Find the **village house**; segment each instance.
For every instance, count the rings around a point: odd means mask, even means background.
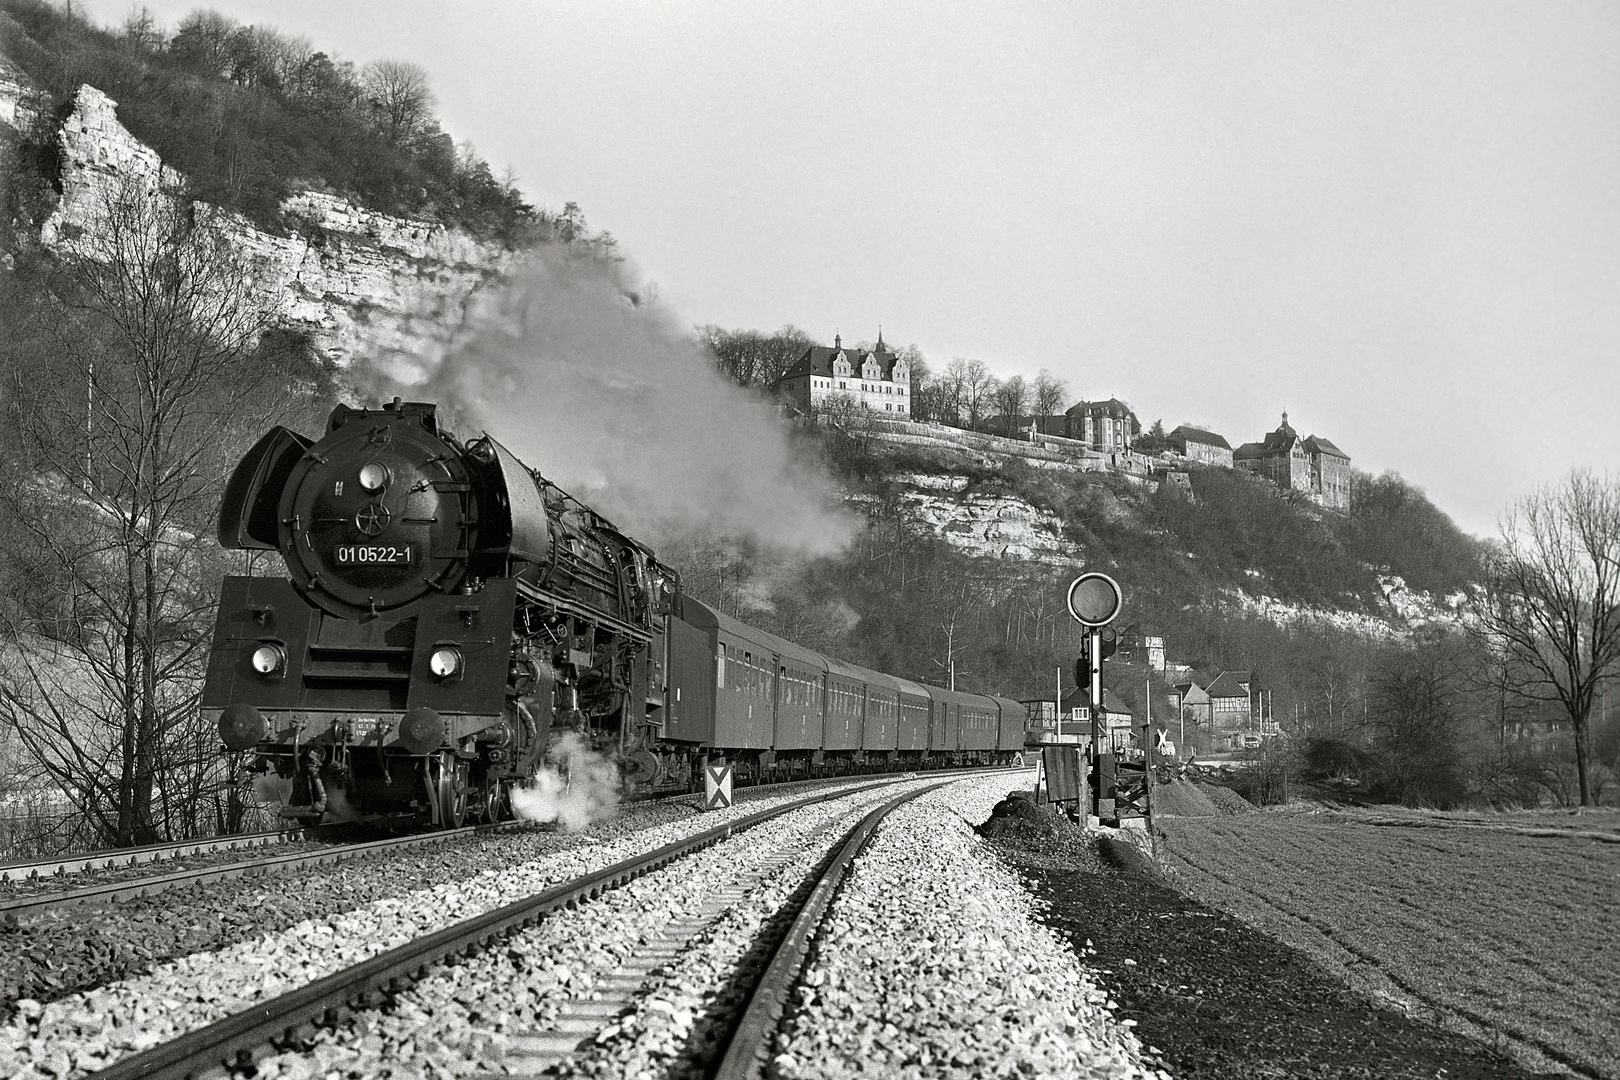
[[[1348,506],[1350,476],[1349,457],[1328,440],[1314,435],[1301,438],[1289,424],[1285,411],[1279,428],[1267,434],[1262,442],[1245,443],[1232,453],[1235,466],[1260,475],[1285,488],[1303,493],[1321,505],[1342,509]]]
[[[1060,731],[1065,734],[1073,733],[1079,737],[1078,742],[1090,744],[1090,695],[1088,687],[1073,687],[1063,695]],[[1103,688],[1103,726],[1110,744],[1117,750],[1131,746],[1133,715],[1118,700],[1110,689]]]
[[[845,349],[838,334],[832,347],[811,345],[776,384],[776,388],[791,401],[797,412],[812,416],[821,411],[829,398],[840,396],[865,409],[896,419],[909,419],[911,414],[911,394],[909,364],[885,347],[880,331],[876,345],[869,349]]]
[[[1213,751],[1213,719],[1211,699],[1206,691],[1195,681],[1189,679],[1175,684],[1173,691],[1169,696],[1169,703],[1176,716],[1175,727],[1177,742],[1183,755],[1207,755]]]

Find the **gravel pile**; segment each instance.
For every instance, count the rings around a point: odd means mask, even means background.
[[[983,820],[1008,789],[1007,777],[964,781],[897,811],[882,827],[835,900],[774,1052],[772,1075],[788,1079],[866,1075],[906,1077],[1159,1077],[1126,1024],[1116,1022],[1108,996],[1057,936],[1037,923],[1030,896],[975,835],[967,820]]]
[[[100,924],[73,926],[60,919],[54,933],[39,941],[32,928],[1,938],[8,959],[18,938],[36,965],[50,965],[41,977],[49,984],[73,965],[75,978],[87,967],[103,971],[129,962],[179,941],[225,937],[234,943],[151,965],[148,971],[89,990],[63,994],[48,1003],[21,998],[0,1033],[0,1077],[81,1076],[133,1051],[155,1045],[427,933],[714,826],[802,796],[803,792],[757,797],[726,810],[700,815],[689,807],[655,803],[653,813],[676,819],[636,830],[634,812],[596,833],[572,837],[538,832],[492,837],[472,859],[459,844],[425,849],[386,863],[368,861],[304,876],[303,888],[293,888],[292,874],[237,890],[224,910],[210,910],[216,886],[164,894],[148,904],[107,910]],[[285,922],[292,911],[306,911],[305,918],[269,933],[254,935],[259,904],[273,912],[270,922]],[[86,945],[59,960],[52,943],[70,945],[77,935]],[[525,851],[550,851],[522,862]],[[358,904],[347,903],[362,896],[379,896]],[[119,942],[117,953],[102,953]]]
[[[1217,810],[1226,814],[1234,814],[1252,812],[1257,808],[1229,787],[1196,781],[1195,785],[1199,791],[1203,793]]]
[[[806,809],[758,827],[611,892],[563,916],[551,917],[500,948],[438,970],[395,998],[387,1008],[366,1013],[342,1029],[320,1032],[306,1052],[281,1054],[258,1063],[257,1078],[321,1076],[465,1076],[505,1067],[527,1074],[531,1065],[513,1052],[524,1035],[546,1031],[571,1005],[599,997],[601,988],[634,957],[665,939],[663,933],[706,905],[717,909],[715,922],[686,942],[677,958],[648,973],[645,986],[625,998],[620,1015],[603,1017],[588,1050],[563,1063],[552,1075],[603,1077],[640,1076],[701,1076],[738,1000],[729,984],[759,935],[838,838],[874,805],[896,793],[888,789]],[[735,900],[721,890],[739,880],[749,883],[745,895]]]
[[[1154,815],[1195,817],[1217,816],[1223,813],[1211,800],[1201,786],[1184,780],[1176,779],[1168,783],[1156,784],[1152,792],[1152,808]]]

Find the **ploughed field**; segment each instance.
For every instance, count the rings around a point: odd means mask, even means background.
[[[1506,1049],[1539,1068],[1592,1076],[1620,1076],[1620,833],[1614,815],[1473,817],[1454,815],[1280,812],[1216,817],[1163,817],[1161,855],[1179,889],[1300,950],[1350,984],[1419,1018],[1435,1020]]]

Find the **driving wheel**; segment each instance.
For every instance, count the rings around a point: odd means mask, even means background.
[[[465,824],[469,799],[469,764],[450,751],[441,751],[430,763],[430,777],[433,783],[436,818],[438,826],[445,829],[461,828]]]

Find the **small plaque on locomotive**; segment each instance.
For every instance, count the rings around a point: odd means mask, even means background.
[[[412,545],[367,545],[347,544],[334,546],[334,564],[341,566],[387,565],[403,566],[414,565],[415,561]]]

